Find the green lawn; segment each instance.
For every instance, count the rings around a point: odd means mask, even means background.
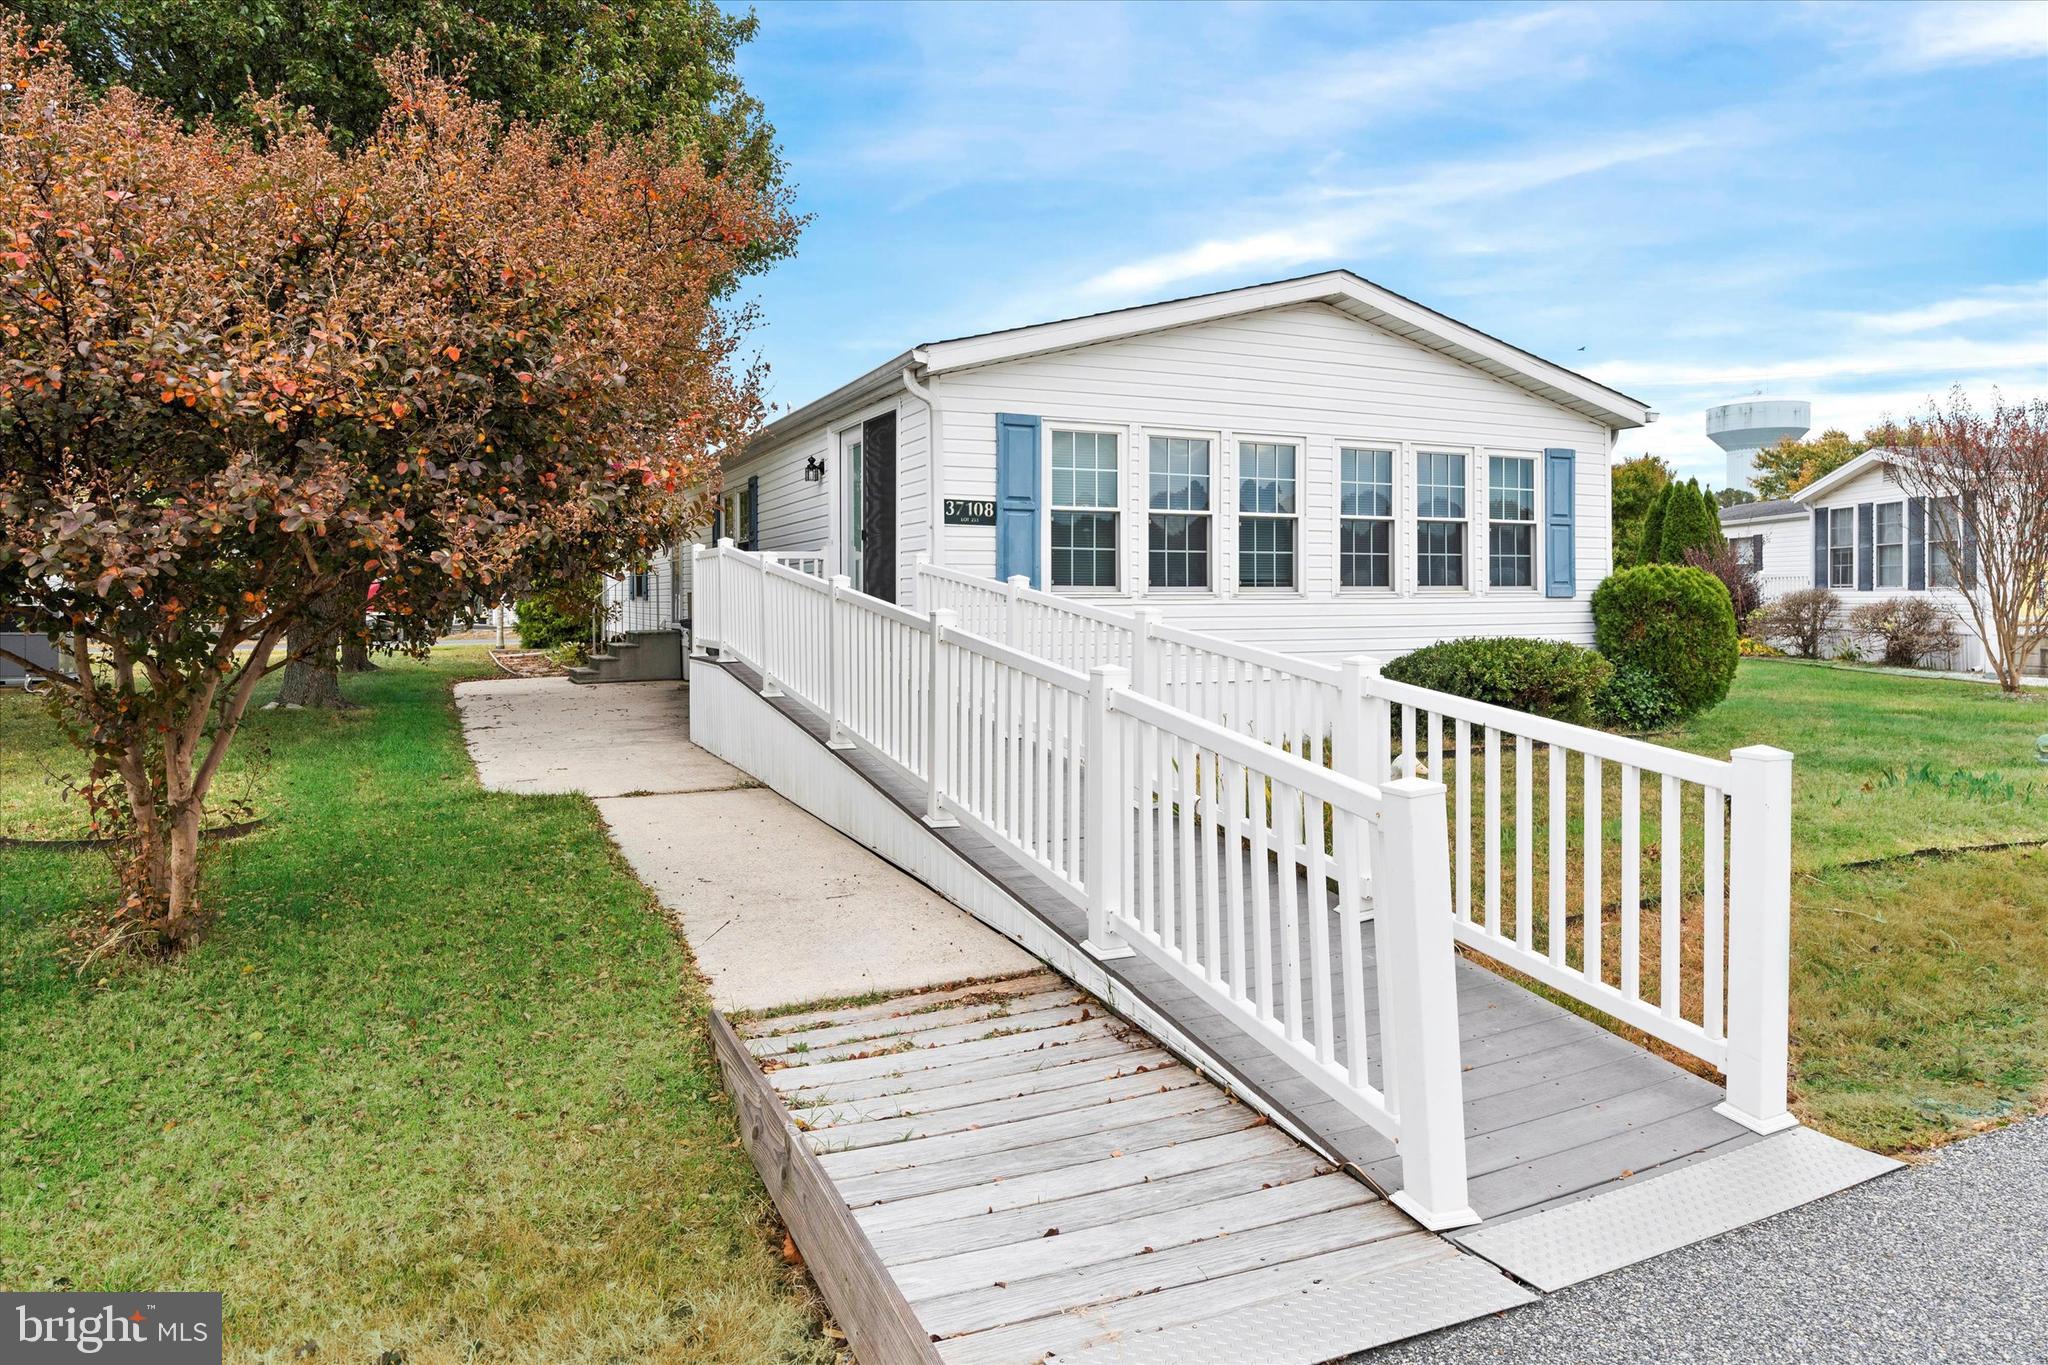
[[[1990,685],[1764,660],[1744,660],[1729,700],[1666,741],[1716,756],[1746,744],[1771,743],[1795,752],[1793,1001],[1795,1106],[1807,1122],[1882,1151],[1911,1149],[2040,1110],[2048,1099],[2048,847],[2048,770],[2034,760],[2035,737],[2048,731],[2048,691],[2008,700]],[[1900,857],[1923,850],[2029,842],[2037,847],[1944,856]]]
[[[483,793],[461,745],[448,683],[488,670],[478,651],[443,651],[428,665],[396,664],[346,685],[367,707],[344,715],[261,713],[244,739],[243,781],[269,824],[212,854],[207,886],[224,919],[199,952],[171,967],[71,970],[56,959],[61,924],[82,904],[108,893],[108,862],[98,854],[0,850],[0,1287],[213,1288],[226,1294],[231,1359],[284,1361],[309,1340],[322,1360],[368,1361],[391,1349],[408,1361],[806,1361],[834,1355],[769,1233],[771,1209],[742,1152],[701,1029],[707,1005],[687,954],[610,847],[587,800]],[[77,832],[44,786],[69,766],[37,701],[0,693],[0,833],[21,837]]]

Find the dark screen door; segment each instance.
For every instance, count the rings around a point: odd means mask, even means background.
[[[861,590],[872,596],[892,602],[896,601],[896,414],[890,413],[868,420],[862,427]]]

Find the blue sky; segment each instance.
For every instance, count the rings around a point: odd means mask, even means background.
[[[1978,395],[2048,396],[2048,4],[1677,5],[828,4],[762,3],[761,31],[740,66],[777,126],[809,225],[796,255],[756,284],[772,401],[797,406],[915,343],[1341,266],[1652,403],[1660,422],[1622,440],[1719,483],[1722,461],[1702,432],[1705,407],[1757,391],[1812,400],[1816,423],[1855,430],[1959,383]]]

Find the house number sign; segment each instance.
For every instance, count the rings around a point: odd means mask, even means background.
[[[957,499],[949,498],[944,500],[943,519],[946,525],[993,527],[996,523],[996,505],[994,499]]]

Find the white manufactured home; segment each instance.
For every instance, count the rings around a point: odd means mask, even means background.
[[[1992,656],[1977,629],[1967,598],[1976,585],[1976,554],[1968,519],[1911,494],[1902,482],[1895,452],[1880,448],[1867,451],[1786,499],[1729,507],[1721,512],[1723,529],[1742,556],[1757,567],[1765,600],[1806,588],[1827,588],[1840,596],[1846,613],[1866,603],[1907,596],[1930,598],[1956,623],[1962,644],[1953,656],[1924,660],[1929,666],[1988,672]],[[2024,662],[2022,672],[2048,675],[2048,654]],[[1859,644],[1845,631],[1834,647]]]
[[[1654,419],[1644,404],[1341,270],[1280,282],[916,346],[772,423],[726,461],[717,535],[761,551],[805,554],[870,594],[914,606],[916,562],[993,579],[1015,576],[1072,599],[1157,608],[1168,623],[1324,660],[1364,651],[1390,657],[1455,635],[1512,634],[1591,642],[1590,592],[1610,569],[1609,458],[1616,433]],[[625,623],[682,615],[681,558],[617,585]]]

